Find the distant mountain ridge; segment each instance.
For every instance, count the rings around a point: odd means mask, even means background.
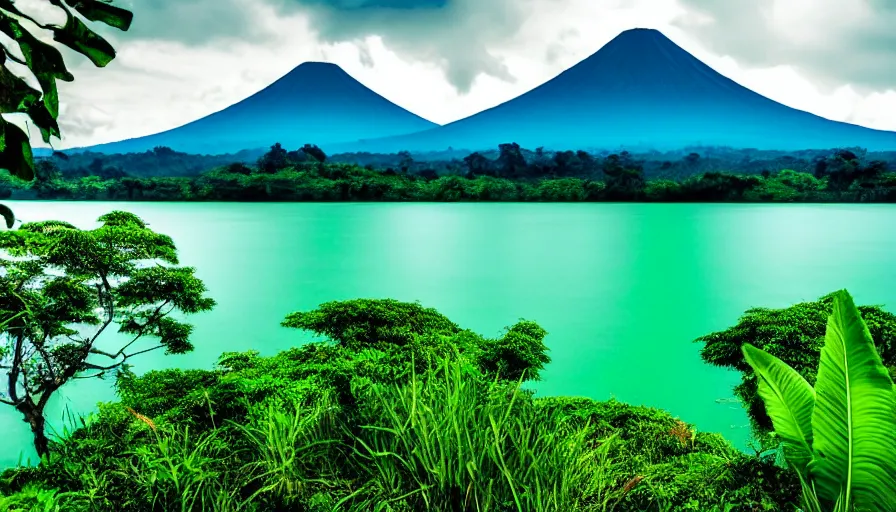
[[[264,147],[280,141],[285,147],[296,148],[307,143],[321,144],[410,133],[438,126],[392,103],[360,83],[335,64],[306,61],[264,89],[231,106],[185,125],[156,134],[67,151],[87,150],[109,154],[147,151],[157,146],[166,146],[178,151],[196,154],[223,154]]]
[[[623,31],[594,54],[545,83],[505,103],[443,126],[425,121],[378,96],[332,64],[306,63],[259,93],[216,114],[161,134],[88,148],[100,152],[144,151],[160,144],[191,153],[198,147],[227,148],[227,152],[266,147],[277,141],[292,149],[306,143],[315,143],[329,153],[355,152],[392,153],[404,150],[415,152],[494,149],[499,143],[516,142],[525,147],[553,149],[656,150],[667,151],[689,146],[723,146],[785,151],[856,146],[873,151],[896,150],[896,134],[827,119],[777,103],[721,75],[656,30],[640,28]],[[310,132],[303,123],[280,122],[259,127],[248,120],[266,118],[283,120],[283,112],[299,103],[304,109],[290,111],[294,119],[311,119],[322,129]],[[230,131],[249,130],[250,134],[215,138],[225,125]],[[307,103],[296,102],[296,96],[306,98]]]
[[[641,28],[624,31],[595,53],[551,80],[505,103],[458,121],[420,133],[328,147],[332,151],[392,152],[401,149],[416,151],[442,150],[448,147],[476,150],[495,147],[498,143],[514,141],[525,147],[544,147],[548,149],[598,148],[603,149],[670,150],[687,146],[725,146],[774,150],[820,149],[848,146],[861,146],[873,151],[896,150],[896,133],[868,128],[830,120],[783,105],[740,85],[709,67],[670,40],[658,30]]]

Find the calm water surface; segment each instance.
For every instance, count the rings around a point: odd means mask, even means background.
[[[748,433],[746,417],[739,405],[728,403],[738,375],[702,363],[695,337],[731,326],[743,311],[754,306],[781,307],[846,287],[860,304],[880,304],[896,312],[896,229],[896,207],[885,205],[504,204],[242,204],[9,202],[23,220],[63,219],[84,228],[94,227],[97,216],[114,209],[130,210],[176,241],[183,265],[195,266],[219,305],[211,312],[193,317],[195,351],[182,357],[151,353],[134,360],[136,372],[172,367],[211,368],[220,352],[256,349],[268,355],[312,339],[308,334],[278,326],[288,312],[311,309],[326,301],[366,297],[419,301],[442,312],[460,325],[492,337],[521,318],[534,320],[548,330],[547,344],[553,360],[536,389],[543,395],[578,395],[661,407],[704,430],[721,432],[744,447]],[[51,404],[48,418],[59,428],[64,408],[84,414],[114,396],[108,381],[88,380],[69,383]],[[0,407],[0,468],[34,455],[27,426],[7,405]]]

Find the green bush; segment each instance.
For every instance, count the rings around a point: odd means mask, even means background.
[[[833,294],[828,294],[817,301],[801,303],[782,309],[754,308],[747,310],[735,326],[700,337],[696,341],[705,344],[701,351],[702,360],[714,365],[739,371],[742,375],[742,382],[733,391],[745,406],[754,429],[760,436],[768,434],[772,428],[772,423],[765,410],[765,405],[758,395],[756,378],[741,350],[744,343],[749,343],[780,359],[813,384],[817,371],[828,319],[833,309]],[[875,306],[860,306],[859,310],[870,331],[884,364],[892,374],[896,374],[896,316]]]
[[[534,322],[522,320],[492,340],[461,328],[436,311],[417,304],[385,300],[329,302],[312,311],[291,314],[285,322],[329,337],[264,358],[254,351],[222,354],[214,370],[154,370],[141,376],[125,373],[117,381],[120,402],[104,404],[51,445],[51,457],[39,466],[6,470],[0,489],[10,503],[44,501],[65,510],[134,512],[182,510],[245,511],[293,510],[328,511],[408,510],[517,512],[535,510],[602,512],[633,510],[781,510],[798,499],[799,485],[792,473],[774,465],[774,458],[744,455],[719,436],[700,432],[662,411],[618,403],[569,398],[537,398],[520,387],[522,380],[535,379],[549,359],[543,342],[546,332]]]

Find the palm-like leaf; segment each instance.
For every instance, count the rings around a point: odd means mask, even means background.
[[[803,476],[807,476],[806,470],[812,458],[812,416],[815,404],[815,393],[811,385],[797,372],[778,358],[749,344],[743,344],[742,351],[747,362],[754,370],[759,383],[758,393],[764,401],[768,415],[772,420],[775,431],[784,443],[786,461]]]
[[[896,397],[893,383],[874,346],[869,332],[849,294],[843,289],[835,295],[833,313],[829,320],[815,388],[816,403],[812,418],[815,458],[808,468],[815,483],[821,499],[855,505],[856,510],[890,512],[896,509]]]

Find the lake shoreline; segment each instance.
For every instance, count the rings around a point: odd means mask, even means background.
[[[786,169],[774,173],[740,174],[714,171],[673,179],[645,175],[636,169],[609,170],[587,175],[504,177],[486,174],[416,174],[391,170],[381,171],[345,164],[297,164],[270,173],[244,167],[220,169],[189,177],[69,176],[49,170],[32,183],[11,180],[0,184],[0,199],[45,199],[118,201],[231,202],[510,202],[693,203],[799,203],[804,204],[859,203],[896,204],[896,173],[883,172],[844,176],[836,174],[820,176]]]

